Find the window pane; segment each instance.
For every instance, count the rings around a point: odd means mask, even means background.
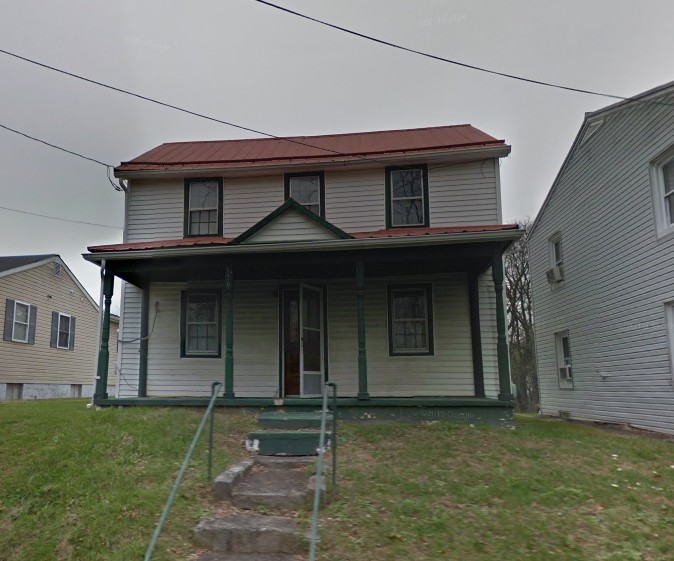
[[[69,333],[67,332],[59,331],[58,336],[58,342],[57,347],[67,348],[69,343]]]
[[[425,294],[423,290],[418,291],[394,291],[394,315],[396,320],[411,319],[425,319],[426,315],[426,309]]]
[[[203,209],[208,209],[217,208],[218,204],[218,182],[197,182],[195,183],[190,183],[189,191],[190,199],[190,210]]]
[[[555,262],[556,266],[561,264],[563,259],[562,254],[561,240],[558,240],[554,242],[554,254]]]
[[[422,170],[418,169],[413,169],[409,170],[391,171],[391,184],[392,196],[394,199],[402,197],[422,197],[423,193],[422,176]]]
[[[70,328],[70,318],[66,316],[61,315],[60,317],[59,315],[59,332],[63,332],[68,333]]]
[[[190,229],[189,233],[192,235],[208,235],[217,234],[218,229],[217,226],[217,210],[205,210],[201,211],[190,211]]]
[[[563,360],[565,365],[569,365],[570,363],[570,351],[569,338],[567,337],[562,337]]]
[[[27,331],[28,327],[27,324],[21,323],[15,323],[14,326],[13,339],[20,341],[27,341]]]
[[[186,340],[185,349],[187,353],[204,354],[214,354],[218,352],[218,299],[216,294],[195,294],[188,294],[186,314]]]
[[[19,303],[15,303],[15,315],[14,317],[16,322],[28,323],[29,306]]]
[[[392,219],[392,225],[396,226],[403,225],[416,225],[423,224],[423,199],[404,199],[392,201],[392,210],[393,214]]]
[[[664,192],[666,194],[674,193],[674,160],[663,167],[664,185],[665,183]]]
[[[665,204],[668,211],[668,219],[670,224],[674,224],[674,192],[667,197],[665,199]]]
[[[415,321],[396,321],[393,325],[393,331],[394,349],[398,351],[411,350],[423,350],[427,349],[426,323],[424,320],[417,320]]]
[[[320,203],[320,176],[307,176],[305,177],[291,177],[289,181],[289,196],[299,203],[306,206]],[[317,212],[310,208],[313,212]]]
[[[321,332],[316,330],[304,329],[303,334],[302,349],[303,347],[303,361],[304,371],[312,371],[316,372],[321,371],[320,359],[321,353],[321,344],[320,342]]]
[[[309,327],[315,329],[320,329],[320,302],[321,298],[319,292],[309,289],[305,289],[302,291],[303,297],[303,301],[302,305],[303,313],[303,327]]]

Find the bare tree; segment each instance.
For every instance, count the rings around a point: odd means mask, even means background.
[[[518,221],[525,230],[525,235],[511,246],[505,255],[505,278],[506,300],[510,349],[511,369],[513,380],[517,388],[517,407],[519,411],[537,411],[539,403],[538,381],[536,370],[531,285],[529,266],[528,243],[528,233],[532,223],[530,217]]]

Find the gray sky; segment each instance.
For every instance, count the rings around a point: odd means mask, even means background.
[[[160,1],[24,0],[17,2],[3,1],[0,48],[192,110],[278,135],[317,134],[469,123],[512,145],[512,154],[501,163],[504,219],[535,216],[586,112],[611,104],[611,100],[532,85],[467,70],[375,44],[282,13],[249,0]],[[628,97],[674,79],[669,55],[674,51],[674,3],[669,0],[608,0],[555,2],[536,0],[395,1],[389,0],[278,0],[278,4],[399,44],[500,71]],[[163,142],[251,137],[248,133],[186,115],[57,74],[0,54],[0,123],[111,164],[134,157]],[[123,223],[123,194],[112,190],[103,168],[0,130],[0,206],[116,227]],[[91,293],[98,295],[98,269],[80,257],[88,245],[122,242],[122,230],[50,220],[0,209],[0,254],[59,253]]]

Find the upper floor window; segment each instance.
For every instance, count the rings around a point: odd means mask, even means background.
[[[674,148],[671,148],[659,158],[651,162],[650,170],[656,223],[656,230],[658,237],[672,233],[674,233]]]
[[[389,286],[388,293],[388,301],[389,309],[388,318],[389,340],[389,355],[433,355],[432,288],[430,284],[415,285]]]
[[[3,340],[31,344],[35,344],[35,332],[37,308],[27,303],[11,299],[6,299],[5,318]]]
[[[550,239],[550,261],[552,267],[561,267],[563,263],[562,239],[560,234],[557,234]]]
[[[285,185],[285,200],[291,198],[318,216],[325,217],[325,206],[324,201],[325,195],[324,176],[323,172],[309,172],[311,173],[293,174],[286,174],[284,179]]]
[[[386,201],[387,215],[386,220],[387,228],[429,226],[428,191],[428,173],[426,164],[419,166],[395,167],[386,167]]]
[[[69,315],[58,312],[52,312],[52,318],[51,339],[50,346],[54,348],[73,350],[74,346],[76,319],[74,316]]]
[[[217,179],[197,179],[185,181],[185,236],[213,236],[222,235],[222,203],[221,199],[222,187],[222,180]]]

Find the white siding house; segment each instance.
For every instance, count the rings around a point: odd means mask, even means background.
[[[673,343],[674,275],[674,190],[674,82],[617,104],[588,114],[534,224],[529,243],[534,304],[536,342],[542,413],[626,425],[674,433]]]
[[[324,381],[337,382],[340,397],[353,406],[424,406],[460,407],[467,420],[478,410],[512,413],[502,297],[502,252],[522,234],[517,226],[500,224],[499,158],[509,154],[510,146],[468,125],[297,138],[165,144],[116,168],[116,176],[126,181],[127,213],[124,244],[92,247],[85,258],[105,268],[104,293],[109,301],[115,276],[125,280],[122,309],[119,388],[113,396],[103,379],[95,395],[96,403],[195,403],[210,395],[212,381],[223,381],[221,405],[312,405],[322,393]]]

